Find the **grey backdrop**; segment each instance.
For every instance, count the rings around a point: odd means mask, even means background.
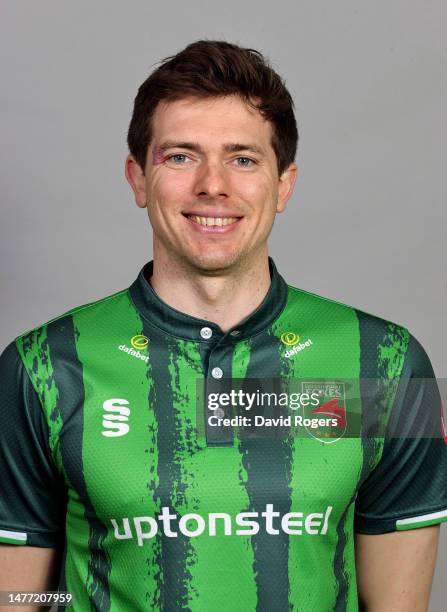
[[[306,0],[268,3],[234,0],[155,3],[141,0],[127,3],[115,1],[0,0],[0,53],[2,93],[0,102],[2,199],[0,245],[1,349],[18,334],[79,304],[95,300],[129,285],[151,253],[151,238],[146,212],[137,209],[123,175],[126,133],[136,90],[157,61],[199,38],[221,38],[263,51],[284,77],[294,98],[301,140],[298,153],[299,181],[286,213],[277,218],[270,249],[284,277],[292,284],[354,306],[409,327],[428,351],[438,377],[447,377],[445,319],[447,288],[445,273],[446,176],[445,161],[447,90],[446,1],[379,0],[375,2]],[[443,532],[430,612],[445,612],[447,587],[445,579],[447,534]]]

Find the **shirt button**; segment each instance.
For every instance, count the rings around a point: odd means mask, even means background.
[[[211,328],[207,327],[203,327],[200,331],[200,334],[202,338],[207,339],[211,338],[212,334],[212,332]]]
[[[239,330],[234,330],[230,332],[230,335],[233,336],[237,336],[241,333],[240,332]]]
[[[211,372],[213,377],[214,378],[218,379],[222,378],[223,374],[223,373],[222,369],[218,367],[214,367]]]

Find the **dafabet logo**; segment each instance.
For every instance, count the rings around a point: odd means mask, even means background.
[[[292,346],[296,345],[299,341],[299,335],[294,332],[284,332],[281,336],[281,340],[284,344],[288,346]]]
[[[314,344],[310,338],[303,342],[300,342],[300,337],[296,332],[288,331],[281,334],[280,339],[285,346],[290,347],[286,350],[284,354],[287,359],[292,357],[304,349]]]
[[[133,357],[140,359],[146,363],[150,360],[148,355],[140,352],[140,350],[145,350],[149,345],[149,338],[143,335],[136,335],[131,338],[130,343],[133,348],[130,347],[125,344],[118,345],[118,349],[128,354]]]
[[[149,339],[146,336],[142,335],[137,335],[132,337],[130,342],[131,342],[132,347],[136,349],[143,349],[147,347],[149,343]]]

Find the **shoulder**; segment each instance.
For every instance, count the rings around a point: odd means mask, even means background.
[[[64,348],[75,342],[76,326],[82,322],[84,329],[97,329],[101,327],[101,321],[108,317],[113,316],[120,304],[129,304],[128,289],[126,288],[112,294],[108,295],[89,303],[82,304],[72,308],[49,320],[21,333],[11,341],[4,351],[3,358],[16,359],[16,353],[20,357],[32,379],[40,378],[39,372],[47,367],[50,360],[50,345],[52,359],[64,352]]]
[[[111,294],[91,302],[79,305],[68,310],[55,317],[28,330],[23,332],[16,337],[13,342],[22,347],[33,340],[32,339],[40,336],[51,330],[62,326],[67,319],[75,317],[81,319],[94,320],[104,313],[114,309],[119,302],[126,301],[128,292],[127,288]]]
[[[311,310],[323,313],[329,317],[328,324],[333,319],[350,319],[359,323],[368,328],[369,332],[381,330],[387,327],[392,327],[404,334],[409,332],[405,325],[366,311],[354,306],[290,285],[288,285],[288,302],[287,306],[291,309],[298,308],[302,310]]]
[[[371,354],[371,359],[376,355],[376,361],[381,363],[384,371],[390,375],[400,370],[403,375],[420,376],[432,376],[432,370],[429,358],[423,346],[406,325],[361,309],[288,284],[288,299],[285,311],[291,320],[299,322],[314,329],[324,330],[325,337],[333,337],[343,342],[351,338],[354,343],[358,343],[361,354]],[[398,361],[401,367],[396,367]]]

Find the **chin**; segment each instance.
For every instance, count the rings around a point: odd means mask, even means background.
[[[195,268],[196,270],[209,273],[222,271],[237,265],[240,259],[240,253],[218,253],[214,252],[210,249],[209,251],[194,255],[186,256],[185,258],[191,266]]]

